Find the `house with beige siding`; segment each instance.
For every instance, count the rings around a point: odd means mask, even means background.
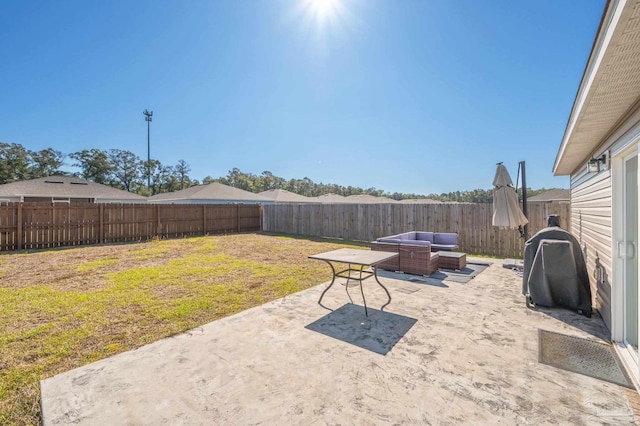
[[[76,177],[70,176],[49,176],[40,178],[9,183],[0,185],[0,202],[35,202],[58,203],[147,203],[147,197]]]
[[[550,203],[569,204],[571,199],[571,191],[566,189],[553,189],[541,193],[537,195],[528,198],[528,203]]]
[[[273,189],[258,193],[258,195],[268,198],[272,200],[277,204],[302,203],[318,203],[318,201],[314,198],[304,196],[282,189]]]
[[[593,304],[609,328],[611,337],[626,368],[638,387],[640,375],[640,358],[638,352],[640,323],[639,314],[640,297],[638,289],[638,231],[639,227],[638,178],[638,158],[640,143],[640,0],[611,0],[607,4],[577,93],[557,155],[553,170],[555,175],[569,175],[571,184],[571,231],[579,240],[586,259],[592,286]]]
[[[148,202],[152,204],[274,204],[274,200],[254,193],[237,188],[229,186],[217,182],[213,182],[208,184],[193,186],[179,191],[157,194],[148,198]]]

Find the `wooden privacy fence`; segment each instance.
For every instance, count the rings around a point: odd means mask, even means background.
[[[167,238],[250,231],[259,231],[261,226],[261,205],[247,204],[89,204],[8,203],[0,205],[0,251],[32,249],[147,240],[154,238]]]
[[[521,258],[523,254],[524,242],[517,230],[500,230],[492,226],[492,204],[287,204],[263,205],[263,231],[311,236],[332,237],[363,241],[370,241],[380,237],[415,230],[458,233],[458,241],[461,251],[474,254],[508,258]],[[533,203],[528,206],[529,226],[529,236],[546,227],[548,215],[560,215],[562,229],[570,229],[570,205],[553,203]]]

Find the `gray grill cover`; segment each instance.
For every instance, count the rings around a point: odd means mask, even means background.
[[[523,282],[523,294],[528,296],[534,304],[548,307],[559,306],[575,309],[580,313],[590,317],[592,312],[591,299],[591,291],[585,262],[578,241],[568,232],[558,227],[549,227],[540,231],[525,243]]]

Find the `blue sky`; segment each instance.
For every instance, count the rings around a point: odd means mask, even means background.
[[[192,166],[191,178],[220,177],[234,167],[257,175],[267,170],[286,179],[309,177],[312,181],[419,194],[490,188],[497,161],[504,161],[515,182],[518,162],[526,161],[528,187],[568,187],[568,177],[552,177],[552,166],[604,7],[604,0],[494,1],[343,0],[113,1],[24,1],[0,2],[0,59],[0,141],[20,143],[32,151],[50,147],[68,154],[82,149],[127,149],[146,159],[146,125],[142,111],[146,108],[155,111],[151,131],[151,156],[170,166],[182,158]]]

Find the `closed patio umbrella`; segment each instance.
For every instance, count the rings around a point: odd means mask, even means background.
[[[518,202],[515,188],[506,167],[501,163],[499,163],[493,181],[494,188],[493,199],[493,214],[492,225],[504,229],[515,229],[520,228],[527,224],[528,220],[520,208]]]

